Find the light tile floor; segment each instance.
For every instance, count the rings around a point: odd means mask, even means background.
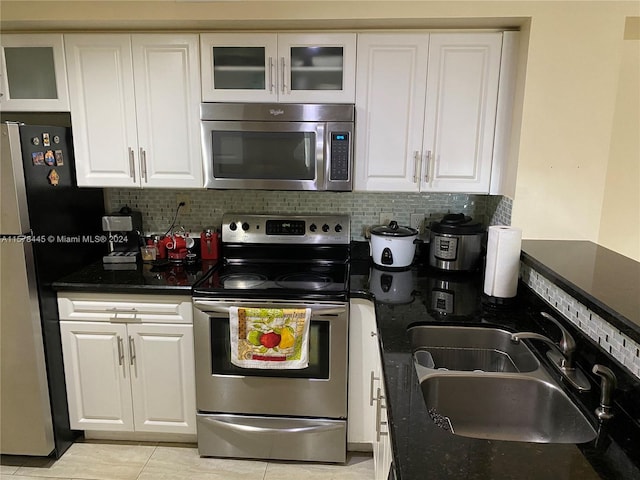
[[[194,444],[132,443],[90,440],[73,444],[61,458],[56,460],[29,457],[3,456],[0,463],[0,478],[9,480],[237,480],[372,480],[374,476],[372,456],[365,453],[349,453],[346,465],[320,464],[300,462],[257,461],[234,459],[200,458]]]

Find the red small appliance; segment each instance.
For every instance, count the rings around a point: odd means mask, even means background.
[[[212,229],[206,229],[201,232],[200,237],[201,259],[204,260],[215,260],[219,258],[219,243],[220,239],[218,233]]]

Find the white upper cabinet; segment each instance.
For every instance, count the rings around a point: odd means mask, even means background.
[[[0,106],[3,111],[60,111],[69,111],[69,104],[64,52],[63,38],[62,34],[5,34],[0,37],[1,51],[1,62]]]
[[[248,34],[225,33],[221,34],[204,34],[200,36],[201,50],[202,100],[216,102],[262,102],[353,103],[355,99],[356,43],[356,34]]]
[[[424,123],[425,91],[429,37],[425,34],[361,34],[358,39],[358,74],[356,90],[356,134],[355,189],[375,191],[418,191],[419,185],[418,180]]]
[[[471,34],[431,34],[430,39],[423,148],[424,162],[420,184],[421,190],[453,192],[488,193],[491,179],[491,172],[502,41],[502,33],[475,33]]]
[[[203,186],[201,151],[199,135],[199,106],[200,100],[198,35],[162,34],[71,34],[65,36],[65,40],[78,184],[82,186],[195,188]]]
[[[358,71],[356,109],[357,116],[355,189],[373,191],[415,191],[489,193],[502,41],[502,33],[446,33],[412,34],[361,34],[358,40]]]

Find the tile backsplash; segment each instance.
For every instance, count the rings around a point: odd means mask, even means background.
[[[520,276],[523,282],[531,288],[542,299],[584,333],[603,350],[629,370],[636,377],[640,378],[640,345],[605,320],[586,306],[554,284],[540,273],[529,266],[521,263]]]
[[[171,224],[175,215],[179,199],[188,199],[188,209],[181,209],[176,220],[176,226],[184,226],[186,230],[197,232],[206,227],[220,226],[223,213],[235,212],[242,213],[262,213],[307,214],[319,213],[350,214],[352,240],[363,240],[365,227],[380,224],[380,213],[387,212],[402,225],[410,225],[410,215],[415,213],[424,214],[427,222],[438,220],[446,213],[464,213],[487,225],[498,224],[510,225],[511,201],[507,197],[458,193],[377,193],[355,192],[311,192],[222,190],[122,189],[106,189],[107,210],[112,213],[125,205],[142,213],[145,233],[165,232]]]

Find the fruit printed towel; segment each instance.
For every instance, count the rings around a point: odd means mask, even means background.
[[[306,308],[294,309],[247,308],[230,307],[230,316],[231,362],[238,367],[247,368],[270,369],[301,369],[308,367],[308,341],[311,309]]]

